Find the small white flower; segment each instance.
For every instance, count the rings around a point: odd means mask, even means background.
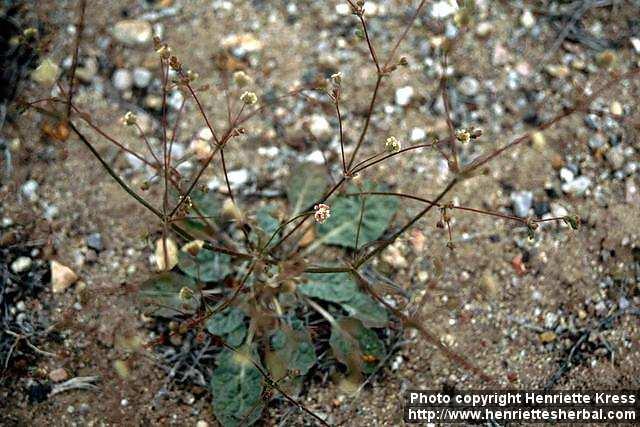
[[[249,92],[247,91],[242,94],[240,98],[246,105],[252,105],[256,103],[258,99],[257,95],[253,92]]]
[[[137,117],[133,112],[129,111],[124,115],[124,116],[122,120],[125,125],[127,126],[131,126],[136,124],[137,122]]]
[[[315,221],[321,224],[322,224],[330,217],[331,213],[330,206],[329,206],[325,204],[319,204],[314,206],[314,212],[315,210],[314,217]]]
[[[464,129],[458,129],[455,133],[456,139],[459,141],[463,143],[467,143],[469,142],[471,138],[471,134],[468,130]]]
[[[331,80],[334,85],[339,86],[341,85],[342,77],[342,72],[338,72],[336,73],[331,75]]]
[[[400,143],[399,142],[394,136],[391,136],[386,139],[385,144],[385,150],[390,153],[396,153],[400,151],[401,147]]]

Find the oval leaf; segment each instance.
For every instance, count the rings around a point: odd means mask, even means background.
[[[294,215],[304,211],[318,201],[324,194],[327,183],[326,174],[324,170],[321,166],[310,163],[304,163],[299,165],[292,171],[287,190],[287,196]]]
[[[352,248],[355,247],[356,235],[360,219],[361,201],[360,197],[354,196],[339,196],[334,199],[331,209],[331,217],[323,224],[317,224],[318,238],[314,245],[322,243]],[[364,196],[366,198],[362,224],[359,237],[359,246],[380,238],[388,227],[398,207],[398,203],[395,198],[387,196]],[[355,186],[351,186],[348,191],[354,193],[360,192]]]
[[[307,281],[304,285],[299,285],[297,289],[302,293],[310,297],[318,298],[326,301],[338,303],[345,301],[351,300],[358,291],[357,285],[348,273],[310,273],[305,275]]]
[[[234,347],[241,345],[246,335],[247,329],[244,320],[246,315],[241,310],[235,307],[230,307],[220,313],[216,314],[206,321],[206,327],[209,333],[220,336],[230,345]]]
[[[247,356],[233,352],[228,349],[219,354],[217,359],[218,367],[213,371],[210,386],[213,397],[212,405],[214,413],[219,422],[225,427],[248,426],[253,424],[260,419],[264,404],[261,397],[263,389],[263,377]]]
[[[195,257],[180,250],[178,264],[179,268],[188,275],[203,282],[217,282],[222,280],[231,273],[231,256],[204,249],[201,249]]]

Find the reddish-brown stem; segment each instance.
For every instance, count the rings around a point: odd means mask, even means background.
[[[421,211],[397,231],[392,236],[366,255],[361,258],[355,263],[355,267],[358,268],[382,251],[396,240],[396,239],[410,228],[420,219],[442,200],[453,188],[458,182],[458,177],[454,177],[449,183],[440,193],[432,203]]]
[[[387,60],[384,65],[383,69],[387,69],[391,63],[399,47],[404,40],[407,36],[410,30],[413,23],[416,19],[425,5],[426,5],[426,0],[422,0],[414,12],[410,19],[408,24],[405,28],[403,32],[396,42]]]
[[[364,126],[357,143],[355,148],[351,155],[350,159],[348,163],[347,169],[350,170],[352,165],[361,146],[367,133],[370,122],[381,83],[383,78],[382,74],[378,74],[376,81],[375,87],[373,93],[366,116]]]
[[[596,90],[588,97],[573,107],[567,109],[549,121],[539,126],[537,130],[542,131],[552,126],[558,122],[576,112],[588,107],[591,102],[604,91],[624,79],[635,77],[640,73],[640,69],[635,69],[627,73],[609,81],[600,88]],[[523,143],[530,140],[532,133],[527,133],[500,148],[490,153],[480,156],[464,168],[463,173],[469,173],[473,171],[502,154],[502,153]]]
[[[428,148],[433,147],[436,143],[429,143],[427,144],[420,144],[405,148],[398,151],[394,153],[390,153],[385,156],[370,163],[363,165],[364,161],[355,166],[352,170],[352,174],[356,174],[362,171],[383,161],[406,152],[422,148]],[[375,158],[380,154],[378,154],[372,157]]]
[[[195,92],[189,83],[185,79],[185,86],[186,86],[197,105],[197,107],[205,122],[212,134],[214,139],[219,146],[220,141],[218,138],[213,126],[210,122],[208,117],[200,101]]]
[[[335,100],[335,104],[337,116],[339,124],[340,140],[341,152],[341,156],[343,169],[343,173],[346,174],[347,170],[345,157],[344,142],[343,122],[339,103],[339,94]]]
[[[511,220],[526,224],[529,219],[497,212],[462,206],[440,204],[424,198],[409,194],[396,192],[372,191],[363,191],[365,192],[353,193],[348,193],[344,195],[347,196],[374,195],[385,196],[390,196],[410,199],[433,205],[440,208],[445,207],[448,209],[452,209],[465,211],[502,218],[503,219]],[[554,218],[552,219],[531,219],[532,222],[541,222],[553,220],[560,220],[563,218]]]
[[[227,168],[224,155],[224,147],[220,148],[221,161],[223,169],[224,176],[227,189],[228,192],[232,202],[235,204],[235,201],[231,187],[227,171]]]
[[[71,112],[71,107],[73,96],[74,84],[75,76],[78,64],[79,51],[81,39],[84,28],[86,5],[86,0],[80,0],[79,5],[79,13],[78,22],[76,26],[76,35],[74,51],[69,77],[69,87],[67,97],[66,119],[69,120]]]
[[[377,70],[378,74],[381,74],[382,72],[375,50],[370,38],[367,26],[364,16],[364,14],[360,14],[359,16],[363,29],[370,54]]]
[[[175,120],[174,126],[172,130],[171,140],[169,144],[168,157],[168,166],[171,167],[172,153],[174,143],[177,138],[178,126],[186,104],[186,98],[182,100],[182,101]]]
[[[445,111],[446,120],[449,132],[449,140],[451,155],[451,160],[450,162],[453,172],[459,172],[455,130],[451,114],[451,108],[448,95],[447,82],[447,56],[445,52],[443,55],[442,75],[440,85],[441,93]]]
[[[158,165],[162,164],[161,163],[159,159],[155,153],[146,135],[143,130],[137,122],[134,125],[138,131],[146,146],[149,152],[152,156]]]
[[[305,223],[310,216],[306,216],[299,222],[284,236],[277,242],[271,247],[271,251],[275,250],[278,247],[292,235],[301,226]],[[339,189],[341,185],[345,182],[346,178],[342,177],[323,197],[314,204],[324,203],[333,193]],[[312,206],[308,206],[305,210],[310,210]]]

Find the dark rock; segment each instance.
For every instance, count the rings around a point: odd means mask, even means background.
[[[541,217],[546,214],[551,212],[551,208],[549,203],[546,201],[541,201],[537,202],[534,202],[533,207],[536,217]]]
[[[86,242],[87,246],[92,249],[93,249],[98,252],[102,251],[104,247],[103,244],[102,238],[100,233],[92,233],[87,237]]]

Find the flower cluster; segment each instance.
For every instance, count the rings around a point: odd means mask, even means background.
[[[400,143],[399,142],[394,136],[391,136],[386,139],[385,144],[385,150],[390,153],[396,153],[400,151],[401,147]]]
[[[315,210],[314,217],[315,221],[321,224],[322,224],[330,217],[331,213],[330,206],[329,206],[325,204],[319,204],[314,206],[314,212]]]
[[[238,87],[243,87],[248,85],[252,83],[252,79],[251,78],[248,74],[243,71],[238,71],[233,74],[233,80]]]
[[[154,44],[154,47],[156,51],[160,56],[161,58],[166,60],[170,58],[171,54],[171,50],[169,46],[165,43],[162,43],[160,38],[156,36],[153,40]]]
[[[331,75],[331,82],[336,86],[340,86],[342,81],[342,72],[338,72],[336,73]]]
[[[466,129],[457,129],[455,133],[456,139],[462,143],[468,143],[471,139],[471,133]]]
[[[243,102],[247,105],[252,105],[257,103],[258,99],[257,95],[253,92],[252,92],[247,91],[242,94],[240,98],[242,102]]]
[[[455,131],[455,136],[457,140],[463,143],[468,143],[472,139],[476,139],[480,137],[483,133],[482,129],[476,128],[469,128],[467,129],[459,129]]]
[[[128,126],[132,126],[136,124],[137,122],[137,117],[133,112],[129,111],[124,115],[124,116],[122,120],[125,125]]]

